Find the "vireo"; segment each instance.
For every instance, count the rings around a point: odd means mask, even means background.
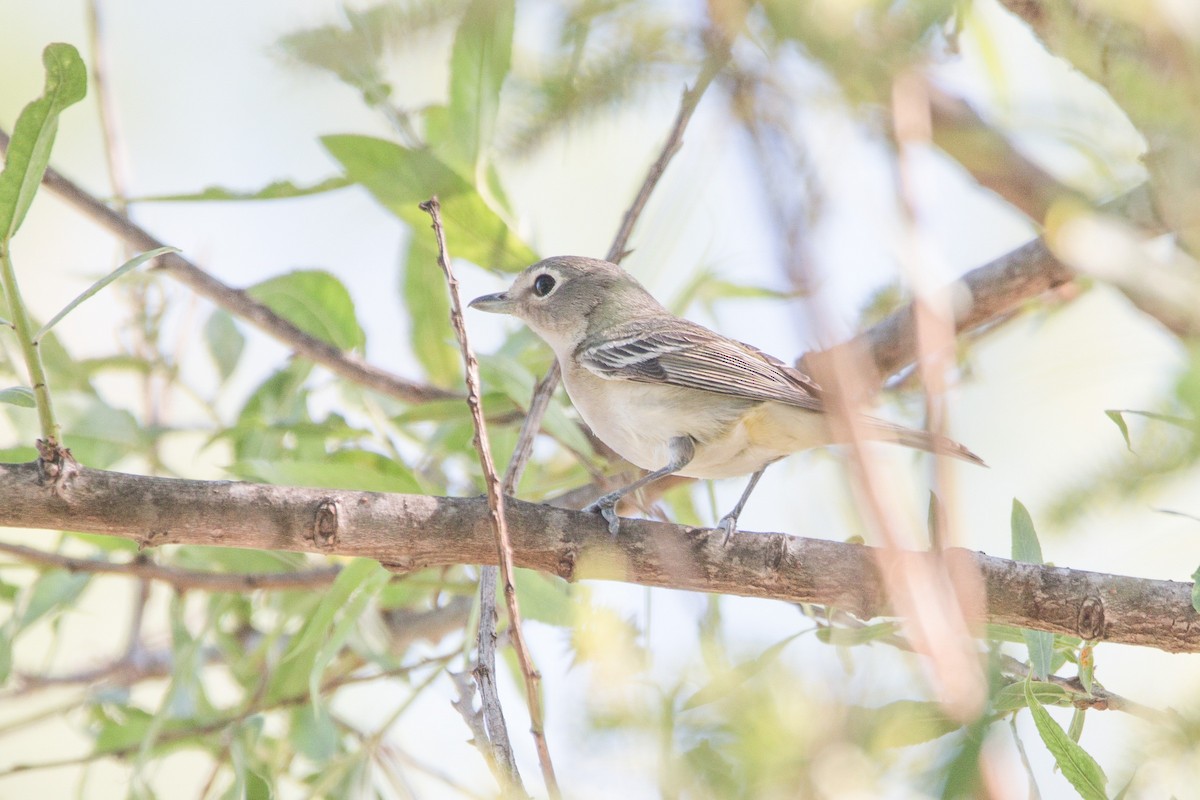
[[[615,506],[622,497],[668,474],[704,479],[752,475],[737,505],[718,523],[726,542],[736,529],[737,519],[766,466],[794,452],[837,442],[825,418],[826,410],[821,388],[806,375],[751,346],[720,335],[696,323],[674,316],[618,265],[590,258],[562,256],[544,260],[523,270],[507,291],[478,297],[468,305],[479,310],[512,315],[522,320],[552,348],[560,364],[564,386],[577,410],[596,435],[622,457],[650,472],[631,484],[598,499],[584,510],[602,513],[614,537],[620,528]],[[956,441],[864,416],[862,426],[868,436],[981,464],[981,459]]]

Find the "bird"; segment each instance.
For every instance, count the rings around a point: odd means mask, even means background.
[[[471,309],[517,317],[550,346],[560,366],[564,387],[579,415],[603,443],[648,474],[603,496],[583,510],[601,514],[614,538],[620,532],[616,504],[625,496],[669,474],[700,479],[717,479],[751,475],[737,505],[717,523],[726,544],[737,529],[737,520],[767,466],[786,456],[806,449],[844,442],[828,423],[829,401],[819,385],[800,371],[753,346],[732,339],[668,311],[631,274],[612,262],[577,256],[556,256],[537,262],[520,273],[506,291],[477,297],[468,304]],[[986,466],[981,458],[955,440],[862,415],[860,428],[868,438],[884,440]]]

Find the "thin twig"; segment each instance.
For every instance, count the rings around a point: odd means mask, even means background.
[[[420,205],[430,215],[438,249],[438,262],[446,278],[451,302],[451,319],[463,357],[467,390],[467,401],[474,425],[474,443],[478,452],[487,490],[490,522],[496,539],[501,584],[509,615],[509,635],[523,672],[531,722],[531,728],[546,788],[553,799],[561,796],[545,736],[540,699],[540,676],[535,667],[523,633],[513,574],[513,555],[505,518],[505,499],[492,457],[480,400],[481,395],[478,364],[470,345],[463,318],[457,280],[452,269],[441,222],[438,199],[434,197]],[[513,760],[512,785],[520,786],[520,779]]]
[[[306,333],[243,291],[226,285],[177,252],[159,257],[157,267],[223,309],[251,323],[303,356],[347,380],[402,401],[415,403],[459,397],[455,393],[402,378]],[[162,247],[163,243],[125,216],[112,209],[52,168],[46,168],[42,183],[115,236],[141,252]],[[9,136],[0,129],[0,152],[7,150]]]
[[[651,165],[634,200],[624,215],[606,256],[606,260],[619,264],[626,254],[628,242],[634,227],[671,160],[681,147],[685,130],[707,88],[729,59],[729,51],[725,45],[717,45],[707,58],[693,86],[684,91],[676,118],[659,155]],[[561,372],[556,359],[535,389],[506,473],[506,485],[510,493],[514,491],[531,454],[534,441],[551,398],[559,383]]]
[[[160,565],[149,561],[135,561],[127,563],[115,563],[94,559],[71,557],[26,546],[0,542],[0,552],[9,554],[27,562],[60,568],[72,572],[129,576],[166,583],[180,591],[193,590],[239,593],[257,590],[296,589],[314,588],[329,585],[341,571],[340,565],[295,572],[265,573],[210,573]]]
[[[194,726],[177,728],[161,731],[156,738],[155,745],[160,746],[176,741],[192,739],[219,732],[229,726],[239,724],[258,714],[302,705],[311,702],[309,690],[306,685],[303,690],[265,704],[258,701],[247,704],[239,711],[227,716]],[[136,753],[143,747],[143,742],[139,741],[122,747],[53,760],[15,765],[0,773],[0,779],[22,773],[86,764],[105,758],[122,758]],[[322,696],[343,687],[407,674],[418,668],[435,663],[444,664],[458,654],[451,653],[446,655],[422,660],[416,664],[360,675],[344,675],[329,679],[322,684],[319,691]]]

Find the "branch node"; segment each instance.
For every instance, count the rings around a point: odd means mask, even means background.
[[[38,463],[40,485],[48,485],[55,496],[66,500],[69,484],[79,471],[79,465],[72,455],[70,449],[63,447],[55,440],[38,439],[35,444],[39,454]]]
[[[577,551],[574,548],[563,551],[556,566],[556,574],[561,578],[569,582],[573,582],[577,565]]]
[[[1077,627],[1078,634],[1083,640],[1095,641],[1103,638],[1106,625],[1106,617],[1104,603],[1099,597],[1093,595],[1086,598],[1081,605],[1078,616]]]
[[[335,499],[327,498],[320,502],[315,512],[312,539],[318,547],[329,550],[337,546],[340,521],[338,503]]]

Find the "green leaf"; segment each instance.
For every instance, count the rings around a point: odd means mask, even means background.
[[[23,109],[14,127],[0,178],[0,240],[7,241],[16,233],[28,212],[48,164],[61,112],[71,105],[83,99],[86,94],[87,80],[86,68],[76,49],[69,44],[53,43],[44,48],[43,58],[46,74],[43,95]]]
[[[62,607],[69,606],[83,592],[90,580],[90,575],[86,573],[72,573],[65,570],[56,569],[47,571],[37,578],[32,587],[20,617],[19,629],[27,628],[42,617]]]
[[[1067,734],[1072,741],[1078,743],[1081,737],[1085,720],[1086,708],[1075,708],[1068,729]]]
[[[450,317],[450,303],[444,275],[437,262],[437,255],[433,247],[433,237],[418,233],[411,237],[402,275],[402,295],[409,318],[409,345],[432,383],[444,387],[461,385],[463,370],[458,348],[454,341]]]
[[[338,135],[323,137],[322,143],[342,165],[348,177],[363,186],[388,210],[413,227],[415,236],[429,236],[430,217],[416,205],[434,195],[439,197],[442,218],[451,255],[494,268],[515,272],[537,260],[537,256],[508,226],[466,179],[428,150],[411,150],[391,142],[366,136]]]
[[[30,408],[36,408],[36,399],[31,389],[20,386],[0,390],[0,403],[5,403],[21,407]]]
[[[35,334],[34,339],[39,340],[70,312],[104,288],[128,272],[157,257],[169,253],[177,253],[181,251],[176,247],[164,246],[138,255],[126,262],[109,274],[92,284],[63,308]]]
[[[853,729],[867,732],[874,749],[887,749],[917,745],[939,738],[962,727],[960,723],[946,717],[938,703],[912,700],[899,700],[877,708],[850,707],[848,720]]]
[[[290,733],[290,740],[295,750],[315,763],[324,763],[330,760],[337,752],[339,740],[339,733],[331,715],[314,710],[309,703],[293,709],[291,714]]]
[[[278,668],[272,676],[267,695],[271,700],[293,697],[303,692],[310,684],[319,653],[328,639],[335,622],[348,606],[352,597],[364,587],[369,586],[375,591],[385,583],[390,574],[374,560],[362,558],[353,560],[344,568],[329,588],[325,590],[318,605],[308,616],[304,624],[290,642]],[[320,698],[313,697],[314,703]]]
[[[78,461],[94,468],[107,468],[119,460],[139,450],[145,443],[149,435],[128,410],[114,408],[94,397],[67,397],[65,402],[57,402],[60,395],[56,395],[56,405],[59,409],[63,427],[74,454]]]
[[[320,461],[248,459],[233,465],[230,470],[240,478],[281,485],[409,494],[421,493],[422,487],[413,474],[406,466],[382,455],[365,451],[345,450],[332,453]]]
[[[156,195],[134,198],[127,202],[199,202],[222,201],[256,201],[297,198],[333,191],[352,185],[352,182],[343,176],[334,176],[313,184],[299,185],[287,180],[273,182],[257,190],[242,191],[216,186],[209,186],[196,193],[165,195]]]
[[[211,314],[204,328],[204,340],[223,383],[228,379],[236,367],[244,348],[245,338],[229,313],[218,309]]]
[[[1128,449],[1131,453],[1134,452],[1132,446],[1128,426],[1124,418],[1122,410],[1105,410],[1105,415],[1117,426],[1121,433]]]
[[[358,626],[364,610],[369,602],[377,595],[390,579],[391,573],[376,562],[371,562],[376,568],[368,572],[345,604],[339,609],[340,615],[331,629],[327,629],[314,656],[308,679],[311,706],[316,710],[319,706],[321,686],[320,680],[326,668],[338,654],[352,631]]]
[[[1106,800],[1107,777],[1099,765],[1090,754],[1068,736],[1043,707],[1027,683],[1026,698],[1039,734],[1047,748],[1054,757],[1060,770],[1084,800]]]
[[[515,12],[513,0],[472,0],[456,33],[452,52],[447,127],[454,153],[464,164],[473,169],[491,140],[499,105],[500,91],[510,66]]]
[[[1196,611],[1200,612],[1200,566],[1192,575],[1193,584],[1191,594],[1191,598],[1193,607]]]
[[[1012,558],[1016,561],[1033,564],[1040,564],[1044,563],[1041,549],[1031,517],[1025,506],[1014,498],[1011,515],[1012,543]]]
[[[570,586],[566,581],[533,570],[517,569],[514,573],[514,583],[517,590],[522,618],[532,620],[559,627],[568,628],[572,625],[575,618]],[[498,607],[504,607],[502,588],[498,583]]]
[[[714,679],[691,695],[682,705],[682,710],[688,710],[720,700],[732,694],[736,689],[759,673],[779,656],[785,647],[804,632],[801,632],[788,637],[770,647],[754,658],[741,663],[718,675]]]
[[[1025,563],[1043,564],[1042,552],[1030,514],[1023,504],[1014,498],[1011,515],[1012,543],[1012,555],[1014,560]],[[1040,680],[1046,680],[1051,673],[1054,650],[1054,635],[1048,632],[1022,629],[1022,634],[1029,652],[1030,662],[1036,677]]]
[[[328,272],[317,270],[300,270],[266,280],[248,289],[247,293],[310,335],[332,344],[342,350],[361,349],[365,344],[365,335],[357,320],[352,299],[343,284]]]
[[[1038,701],[1044,705],[1067,707],[1072,705],[1072,695],[1068,690],[1057,684],[1032,680],[1027,682],[1023,681],[1006,685],[996,692],[992,700],[993,710],[1002,714],[1015,711],[1028,706],[1027,691],[1032,691]]]
[[[824,627],[817,629],[816,634],[819,641],[838,646],[855,646],[869,643],[895,635],[898,629],[898,624],[890,620],[857,628],[837,627]]]

